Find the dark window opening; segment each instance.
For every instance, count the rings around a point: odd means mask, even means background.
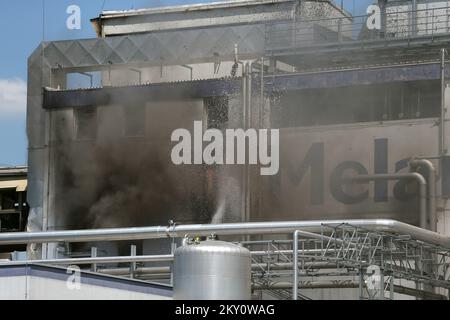
[[[0,198],[0,209],[3,210],[8,210],[15,209],[15,206],[17,202],[16,190],[4,190],[1,195]]]
[[[378,122],[438,117],[440,109],[440,87],[438,82],[434,81],[427,82],[394,83],[379,85],[305,90],[282,93],[279,98],[273,100],[272,107],[273,119],[277,119],[278,127],[293,127],[325,125],[359,123],[364,122]]]
[[[5,190],[0,190],[0,232],[24,232],[28,215],[28,206],[26,202],[26,192],[18,192],[14,189],[9,189]]]

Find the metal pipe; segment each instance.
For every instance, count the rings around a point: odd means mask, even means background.
[[[249,68],[248,63],[242,64],[243,71],[243,75],[242,82],[243,80],[242,89],[242,117],[243,117],[242,121],[242,125],[245,131],[247,120],[247,106],[248,100],[247,96],[248,90],[247,88],[248,84],[247,78],[249,77]],[[244,166],[242,176],[241,184],[243,192],[243,197],[241,205],[242,210],[241,217],[241,222],[246,222],[247,216],[247,199],[246,194],[247,190],[246,185],[246,173],[248,167]]]
[[[417,0],[412,0],[412,10],[411,15],[412,13],[412,34],[413,36],[417,35]]]
[[[445,156],[447,152],[445,142],[445,118],[446,114],[445,101],[445,69],[446,65],[445,63],[446,49],[442,48],[441,51],[441,106],[440,115],[439,138],[439,147],[440,155],[441,157]],[[440,167],[442,168],[442,164]]]
[[[180,225],[128,228],[119,228],[84,230],[58,231],[10,233],[0,233],[0,245],[57,242],[84,242],[107,241],[139,240],[165,238],[183,238],[187,235],[207,236],[213,234],[221,236],[230,235],[252,235],[275,234],[285,234],[292,233],[297,230],[303,230],[311,232],[320,232],[323,225],[337,225],[346,224],[376,231],[392,232],[397,234],[410,235],[412,239],[439,246],[450,248],[450,237],[391,219],[356,219],[352,220],[323,220],[301,221],[237,223]]]
[[[436,171],[431,161],[424,159],[412,159],[410,162],[410,167],[414,168],[421,167],[425,167],[428,173],[428,219],[429,229],[432,231],[437,232],[437,212],[436,205],[437,197],[436,192],[437,188],[436,183]],[[431,271],[430,268],[432,264],[426,263],[424,271],[429,272]],[[437,262],[437,258],[434,254],[430,257],[426,257],[433,261]],[[426,289],[435,290],[433,287]]]
[[[152,274],[170,274],[172,269],[168,266],[163,267],[137,267],[135,273],[139,275]],[[336,269],[336,263],[324,262],[305,262],[303,265],[306,267],[314,269]],[[120,276],[127,275],[129,274],[129,268],[105,268],[97,271],[97,272],[105,274]],[[293,267],[293,263],[289,262],[283,263],[277,263],[270,266],[270,270],[285,271],[290,271]],[[261,265],[265,265],[267,263],[253,263],[251,266],[252,270],[256,271],[261,270]],[[306,277],[307,273],[303,273]]]
[[[264,126],[263,122],[264,120],[265,101],[264,82],[264,74],[265,70],[264,69],[265,65],[265,61],[264,57],[261,58],[261,62],[260,87],[260,102],[259,121],[259,128],[263,128]]]
[[[97,249],[96,247],[92,247],[91,250],[91,256],[92,258],[96,258],[97,256]],[[97,264],[92,264],[91,269],[91,271],[96,272],[97,270]]]
[[[165,262],[172,263],[174,256],[170,254],[165,255],[154,255],[132,256],[119,256],[99,257],[77,258],[63,258],[59,259],[37,260],[31,261],[35,264],[58,265],[75,265],[102,264],[125,263]],[[314,268],[331,268],[336,267],[336,263],[332,262],[322,262],[312,261],[310,262],[304,262],[304,266]],[[293,263],[288,262],[284,263],[277,263],[270,267],[271,269],[282,270],[292,270],[293,266]],[[0,265],[7,265],[22,264],[24,261],[11,261],[8,260],[0,262]],[[252,251],[251,256],[267,256],[269,252],[263,251]],[[270,252],[270,254],[274,254],[293,255],[292,250],[287,250],[285,251],[278,251]],[[252,268],[258,268],[266,262],[262,262],[260,263],[253,263]],[[130,268],[123,268],[125,274],[129,274]],[[301,250],[301,252],[310,252],[307,250]],[[143,268],[138,268],[135,270],[142,269]]]
[[[169,267],[139,267],[141,268],[136,268],[135,273],[137,275],[145,275],[149,274],[154,275],[156,274],[161,275],[167,275],[171,273],[171,268]],[[111,269],[107,268],[109,269],[102,269],[98,270],[98,273],[112,275],[117,276],[121,276],[128,275],[129,273],[129,269],[127,268],[117,268]]]
[[[437,198],[436,189],[437,191],[436,171],[434,166],[432,162],[426,159],[412,159],[410,162],[410,166],[413,168],[421,167],[425,167],[428,173],[428,200],[429,204],[428,209],[428,213],[429,217],[428,217],[430,229],[432,231],[437,232],[437,203],[436,205]]]
[[[359,288],[359,281],[345,281],[341,282],[331,281],[316,281],[314,282],[307,282],[298,286],[302,289],[331,289],[354,288]],[[417,297],[424,299],[447,300],[447,299],[444,295],[423,291],[394,284],[393,287],[394,292],[401,294]],[[292,284],[288,282],[276,282],[278,283],[260,284],[256,284],[251,287],[255,290],[281,290],[290,289],[292,286]]]
[[[246,112],[247,98],[246,93],[247,95],[247,86],[248,68],[248,64],[242,64],[243,73],[242,78],[242,93],[243,113],[243,125],[245,128],[246,118]]]
[[[421,174],[414,172],[411,173],[384,174],[368,175],[361,175],[351,178],[352,181],[362,181],[360,182],[383,180],[393,180],[410,179],[414,179],[418,182],[419,186],[420,215],[420,227],[427,230],[427,195],[427,183],[425,179]]]
[[[247,92],[246,118],[245,129],[251,128],[252,122],[251,116],[252,112],[252,99],[253,91],[252,93],[253,86],[252,88],[253,72],[253,62],[251,61],[247,63]]]
[[[277,255],[287,255],[285,256],[293,255],[293,250],[280,250],[268,251],[261,250],[259,251],[251,251],[251,255],[256,257],[260,256]],[[301,249],[300,252],[307,255],[319,254],[323,253],[323,249]],[[339,251],[339,249],[327,249],[327,252],[335,252]],[[334,239],[331,241],[336,240],[341,240],[339,239]]]
[[[335,289],[346,288],[353,288],[358,287],[358,282],[348,281],[342,282],[340,283],[336,281],[316,281],[314,282],[307,282],[303,284],[297,285],[302,289],[330,289],[337,288]],[[278,283],[263,284],[259,284],[253,285],[253,289],[258,290],[277,290],[275,289],[282,290],[289,289],[293,288],[293,284],[289,282],[276,282]]]
[[[77,265],[98,264],[121,263],[127,263],[150,262],[169,262],[173,261],[173,255],[145,255],[143,256],[124,256],[102,257],[78,258],[54,259],[32,260],[32,263],[36,264],[57,265]],[[9,261],[4,263],[0,263],[0,265],[8,265],[23,264],[23,261]],[[127,268],[128,273],[131,271]]]
[[[246,63],[247,83],[246,87],[247,91],[245,95],[247,100],[246,99],[246,104],[244,112],[244,130],[250,129],[251,123],[251,119],[252,97],[252,76],[253,62]],[[251,191],[250,178],[250,169],[247,161],[244,167],[244,202],[245,200],[244,207],[244,222],[250,221],[250,195]]]
[[[292,299],[294,300],[298,300],[298,242],[299,230],[294,231],[293,240],[293,259],[294,277],[292,287],[293,292],[293,296]]]

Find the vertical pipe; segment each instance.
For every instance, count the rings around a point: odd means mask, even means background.
[[[420,88],[421,87],[417,88],[417,108],[416,112],[415,117],[418,118],[421,116],[421,93]]]
[[[428,210],[429,230],[436,232],[437,230],[437,202],[436,204],[437,196],[437,186],[436,171],[431,161],[424,159],[411,159],[410,164],[411,168],[415,169],[418,167],[425,167],[428,173]]]
[[[413,36],[417,35],[417,0],[412,0],[412,10],[411,14],[412,34]]]
[[[419,185],[420,217],[420,227],[427,230],[427,183],[424,177],[420,174],[416,172],[411,173],[401,174],[384,174],[366,175],[362,175],[356,176],[350,179],[354,182],[362,181],[363,182],[372,181],[387,180],[391,180],[412,179],[416,180]]]
[[[136,262],[131,262],[130,267],[130,278],[135,278],[136,268]],[[130,255],[133,257],[137,256],[136,245],[131,245],[131,250]]]
[[[246,117],[247,113],[247,89],[248,81],[247,83],[248,71],[248,64],[246,63],[242,65],[243,72],[242,83],[242,107],[243,105],[242,115],[243,119],[242,120],[242,124],[243,128],[245,128],[247,121]],[[245,196],[246,188],[246,169],[245,165],[243,169],[242,186],[242,192],[243,196],[242,203],[241,209],[242,207],[242,215],[241,220],[242,222],[246,222],[246,194]]]
[[[245,128],[246,130],[250,128],[251,124],[251,120],[252,96],[252,76],[253,62],[249,62],[247,65],[247,92],[246,119]]]
[[[437,230],[437,210],[436,201],[437,197],[436,192],[437,188],[436,181],[436,171],[431,161],[424,159],[414,159],[409,163],[412,168],[416,167],[421,166],[426,168],[428,172],[428,204],[429,202],[428,211],[428,215],[429,229],[434,232],[438,231]],[[437,262],[437,255],[431,255],[431,257],[427,257],[431,261],[426,270],[431,272],[430,268],[433,262]],[[436,291],[436,289],[432,287],[426,288],[432,291]]]
[[[299,232],[297,229],[294,233],[293,238],[293,265],[294,271],[293,288],[293,294],[292,299],[294,300],[298,300],[298,238]]]
[[[174,283],[173,274],[174,274],[173,263],[172,263],[170,267],[170,284],[173,288]],[[174,256],[177,248],[177,244],[175,241],[175,239],[173,239],[173,241],[171,245],[171,255]],[[189,239],[185,237],[183,240],[183,242],[182,246],[187,245],[188,240]]]
[[[427,184],[425,183],[420,183],[419,185],[420,209],[420,227],[424,229],[428,229],[427,216],[427,204],[426,200],[427,196],[426,197],[427,191]]]
[[[297,25],[297,7],[299,3],[297,2],[295,2],[292,12],[292,28],[291,32],[292,32],[291,36],[292,40],[292,44],[291,48],[296,48],[296,37],[297,29],[296,31]]]
[[[441,96],[440,129],[440,142],[440,156],[443,157],[447,152],[445,145],[445,118],[446,114],[445,101],[445,61],[446,51],[443,47],[441,50]]]
[[[361,267],[359,270],[359,300],[363,300],[363,287],[364,277],[363,270]]]
[[[387,19],[387,15],[386,0],[380,0],[379,3],[379,4],[381,7],[381,25],[380,36],[381,38],[385,38],[386,36],[386,28],[387,22],[386,24]]]
[[[23,212],[23,208],[24,196],[23,198],[24,192],[19,192],[18,195],[18,205],[19,217],[19,221],[18,225],[19,231],[22,231],[22,226]],[[1,229],[0,227],[0,231],[1,233]]]
[[[394,300],[394,278],[393,274],[391,274],[390,279],[390,300]]]
[[[247,107],[246,105],[247,110],[246,119],[245,130],[248,130],[252,125],[252,84],[252,76],[253,62],[249,62],[247,66],[248,66],[247,84]],[[248,154],[245,166],[246,170],[245,175],[246,182],[246,186],[245,197],[246,195],[245,204],[245,222],[250,222],[250,205],[251,187],[250,178],[251,172],[250,174],[249,159],[249,154]],[[248,150],[252,149],[249,146]]]
[[[52,119],[52,112],[48,111],[45,114],[45,128],[46,154],[46,162],[44,165],[44,186],[43,209],[42,231],[47,231],[48,229],[49,212],[50,200],[50,190],[51,168],[51,150],[52,146],[51,143]],[[43,243],[41,246],[41,259],[49,259],[47,250],[49,243]]]
[[[384,275],[384,271],[385,270],[381,269],[380,279],[379,298],[380,300],[384,300],[385,299],[384,295],[385,287]]]
[[[96,258],[97,256],[97,249],[96,247],[92,247],[91,250],[91,256],[92,258]],[[91,266],[91,271],[96,272],[97,272],[97,264],[95,263],[94,262]]]
[[[265,100],[265,96],[264,92],[265,88],[264,83],[264,71],[265,60],[263,56],[261,59],[261,75],[260,82],[261,80],[260,87],[260,103],[259,122],[259,127],[262,128],[263,128],[264,124],[263,125],[264,118]]]

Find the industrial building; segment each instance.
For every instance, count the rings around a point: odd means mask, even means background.
[[[448,299],[450,286],[450,208],[446,202],[450,194],[449,120],[449,93],[450,1],[379,0],[380,15],[354,16],[330,0],[238,0],[223,2],[126,11],[105,11],[91,21],[98,38],[42,43],[29,58],[27,131],[29,140],[27,233],[0,233],[0,245],[27,244],[27,259],[40,266],[79,265],[95,274],[124,277],[172,288],[174,299]],[[171,160],[171,134],[180,127],[192,131],[194,122],[201,121],[205,129],[279,129],[279,173],[271,176],[260,175],[260,165],[175,165]],[[368,24],[374,18],[379,20],[379,28]]]
[[[27,193],[27,167],[15,167],[11,168],[3,167],[0,170],[0,232],[21,232],[25,231],[28,215],[28,206],[26,201]],[[25,245],[16,245],[14,246],[0,246],[0,258],[11,258],[11,252],[18,252],[25,251],[26,247]]]

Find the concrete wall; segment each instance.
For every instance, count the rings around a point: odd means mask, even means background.
[[[276,209],[277,219],[284,220],[344,219],[365,218],[390,218],[418,225],[417,199],[414,195],[415,186],[413,182],[408,190],[414,194],[406,201],[400,201],[394,195],[394,188],[400,187],[404,182],[393,181],[388,183],[384,200],[376,199],[374,183],[342,186],[345,193],[352,196],[368,191],[367,198],[350,203],[345,198],[339,198],[333,191],[334,186],[332,177],[337,167],[345,163],[352,165],[356,162],[360,164],[368,174],[373,174],[380,169],[377,160],[387,164],[386,173],[407,172],[409,168],[400,166],[403,160],[416,156],[434,155],[437,151],[438,131],[436,127],[432,127],[434,120],[402,121],[391,121],[384,124],[368,123],[315,127],[281,129],[280,134],[280,175],[263,179],[267,182],[263,189],[261,215],[255,220],[270,220],[274,218],[273,213]],[[355,175],[355,169],[348,169],[344,175]]]

